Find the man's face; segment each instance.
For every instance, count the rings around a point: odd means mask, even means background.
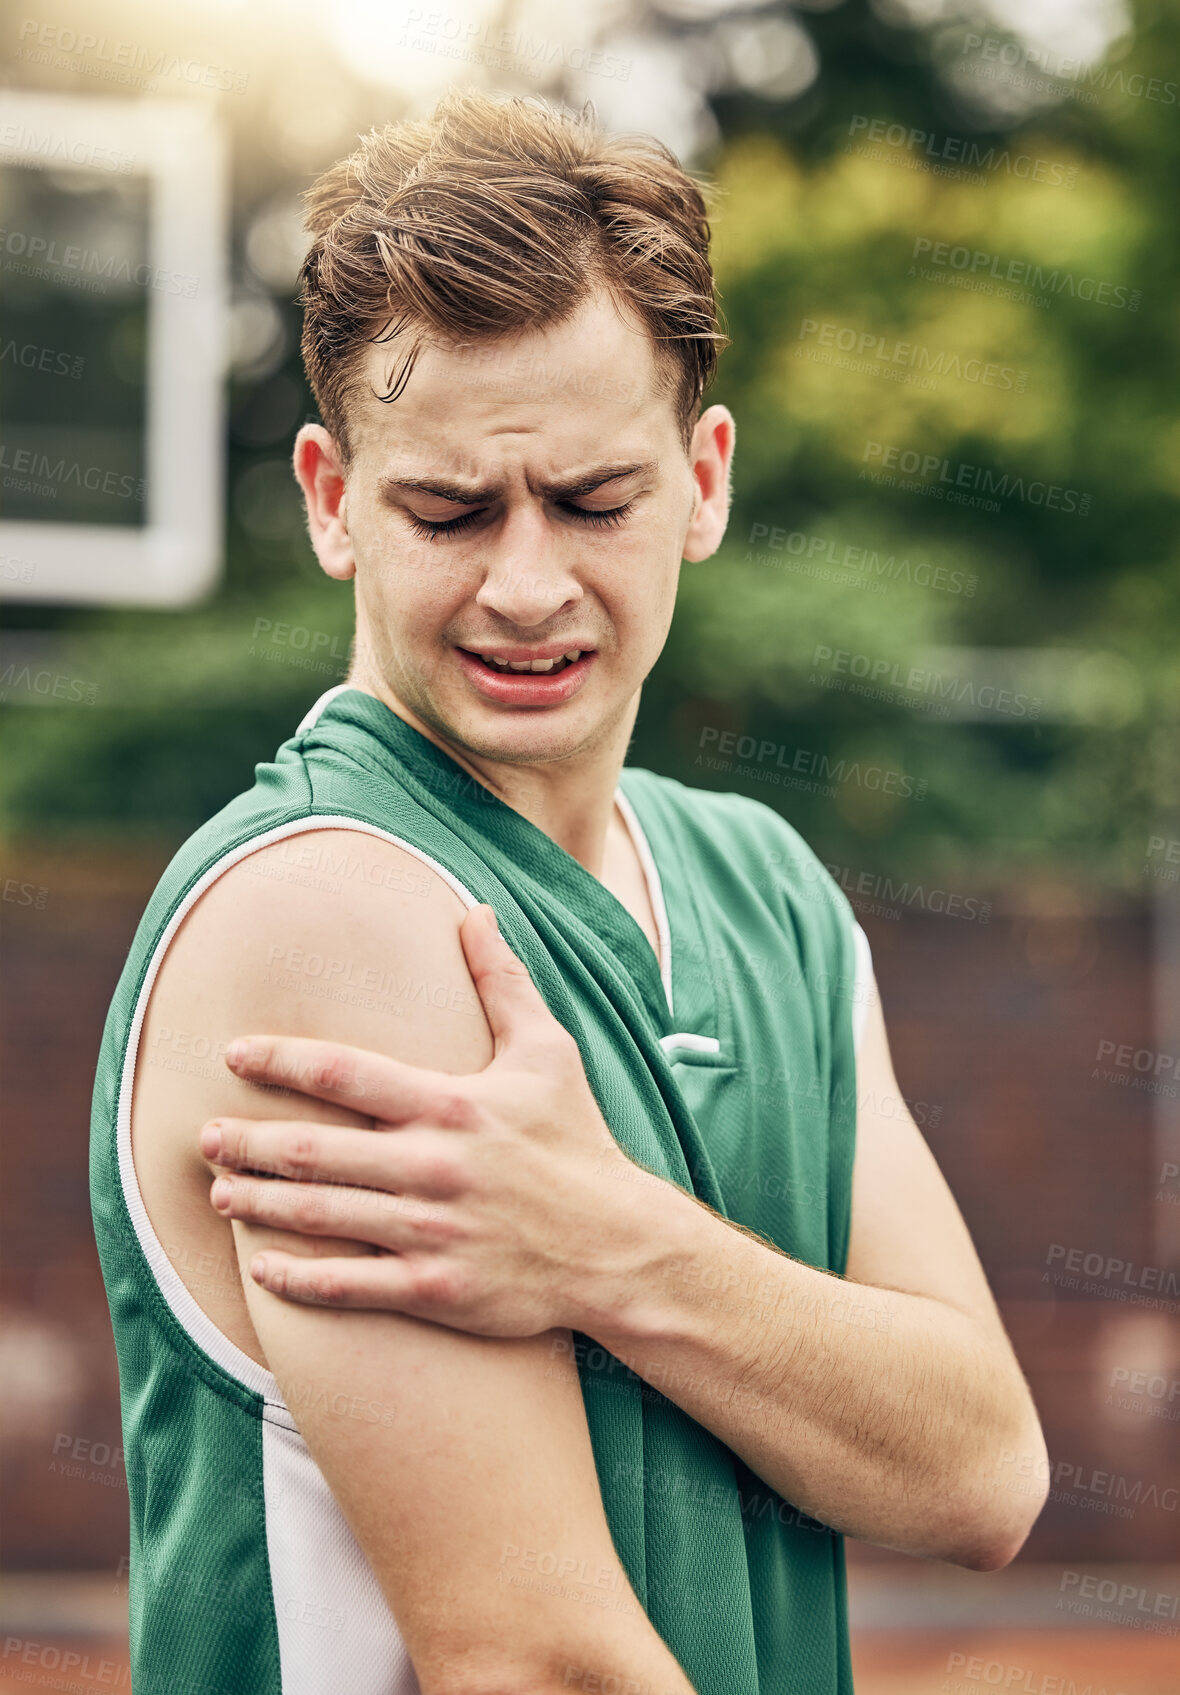
[[[327,556],[311,522],[321,560],[333,575],[356,575],[359,642],[382,685],[400,705],[447,744],[480,758],[523,764],[555,762],[592,750],[632,718],[639,688],[665,643],[682,559],[708,557],[724,529],[732,419],[717,406],[698,423],[692,458],[680,443],[671,396],[657,391],[654,346],[641,326],[625,321],[601,293],[562,326],[495,342],[424,346],[398,400],[380,403],[405,343],[369,347],[349,421],[354,450]],[[334,449],[317,475],[331,480]],[[298,446],[295,463],[309,492]]]

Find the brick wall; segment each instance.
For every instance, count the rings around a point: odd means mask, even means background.
[[[1151,1266],[1155,1199],[1151,1096],[1095,1076],[1100,1041],[1151,1047],[1150,926],[1145,910],[1087,911],[1061,891],[999,902],[988,924],[907,912],[896,920],[864,915],[881,984],[899,1081],[959,1201],[1042,1411],[1057,1481],[1027,1553],[1042,1560],[1157,1560],[1174,1551],[1180,1514],[1168,1505],[1180,1483],[1179,1404],[1158,1387],[1180,1377],[1175,1315],[1148,1305],[1124,1273],[1065,1284],[1067,1252],[1122,1259],[1135,1277]],[[6,1504],[5,1565],[14,1569],[65,1568],[118,1571],[127,1543],[116,1369],[105,1298],[90,1226],[87,1169],[90,1092],[103,1019],[132,934],[167,853],[119,862],[28,851],[2,869],[17,893],[3,902],[7,1174],[3,1202],[3,1270],[8,1343],[3,1390],[10,1412],[2,1478]],[[877,1562],[897,1557],[857,1546],[853,1558]],[[40,904],[19,894],[24,886],[46,891]]]

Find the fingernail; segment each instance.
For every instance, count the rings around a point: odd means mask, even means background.
[[[199,1144],[201,1153],[208,1159],[215,1159],[220,1155],[222,1148],[220,1125],[215,1122],[206,1125],[200,1133]]]
[[[222,1212],[228,1211],[232,1195],[232,1186],[229,1180],[219,1176],[211,1185],[210,1196],[211,1202],[216,1209]]]
[[[260,1284],[264,1283],[269,1270],[268,1262],[264,1256],[260,1256],[251,1262],[250,1269],[250,1274],[253,1280]]]
[[[243,1039],[235,1039],[227,1047],[225,1057],[227,1064],[232,1067],[240,1064],[245,1060],[248,1050],[248,1043]]]

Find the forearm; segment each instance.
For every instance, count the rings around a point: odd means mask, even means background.
[[[642,1183],[646,1257],[587,1314],[582,1328],[732,1448],[761,1479],[805,1513],[853,1536],[916,1554],[981,1567],[1005,1563],[1026,1535],[1043,1501],[1022,1482],[1045,1452],[1036,1411],[1004,1335],[949,1305],[921,1296],[851,1283],[794,1260],[733,1226],[670,1184]],[[1020,1457],[1031,1454],[1035,1464],[1021,1472]]]

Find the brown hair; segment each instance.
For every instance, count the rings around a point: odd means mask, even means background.
[[[352,455],[345,414],[364,344],[415,329],[419,333],[383,401],[401,394],[427,331],[452,341],[488,340],[557,324],[571,315],[596,288],[604,286],[643,321],[655,343],[661,392],[671,394],[685,447],[724,345],[708,252],[710,234],[702,185],[684,171],[668,148],[651,136],[611,137],[600,128],[590,102],[576,115],[538,99],[451,90],[428,119],[374,127],[352,154],[326,171],[303,195],[313,241],[300,270],[303,362],[321,417],[348,464]]]

